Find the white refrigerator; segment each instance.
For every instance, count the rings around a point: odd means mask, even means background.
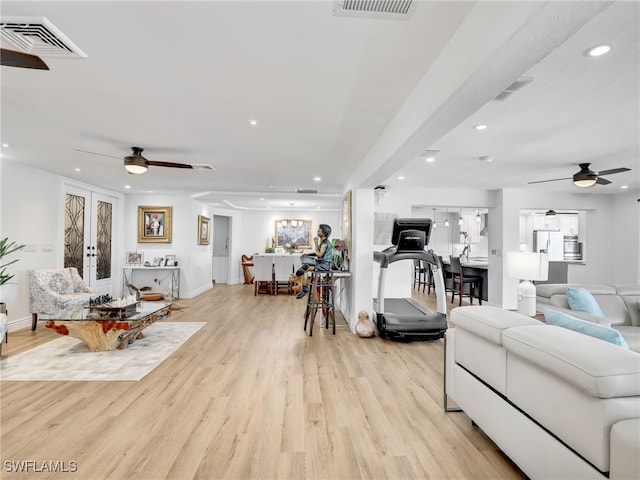
[[[548,253],[549,261],[564,261],[564,237],[563,232],[558,231],[538,230],[534,230],[533,243],[534,252],[544,252]]]

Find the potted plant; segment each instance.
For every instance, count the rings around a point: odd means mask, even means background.
[[[8,238],[0,239],[0,287],[10,281],[15,275],[7,272],[7,267],[12,264],[18,261],[18,258],[3,264],[3,258],[25,247],[25,245],[17,243],[13,241],[10,242]],[[4,313],[6,311],[6,307],[4,303],[0,302],[0,313]]]

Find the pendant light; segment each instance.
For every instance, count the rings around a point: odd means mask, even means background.
[[[448,208],[446,208],[444,227],[447,228],[449,227],[448,212]]]
[[[433,222],[432,227],[433,229],[437,228],[436,213],[436,209],[434,208],[432,208],[433,212]]]
[[[546,218],[552,219],[556,217],[557,212],[554,210],[548,210],[545,214]]]
[[[476,221],[479,225],[482,221],[482,218],[480,214],[479,215],[479,210],[477,210]]]
[[[462,211],[460,208],[460,215],[458,219],[458,224],[459,226],[463,226],[464,224],[464,220],[462,216]]]

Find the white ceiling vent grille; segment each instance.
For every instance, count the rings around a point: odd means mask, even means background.
[[[44,17],[2,17],[0,20],[0,34],[2,38],[21,51],[32,55],[43,56],[87,57],[87,55],[80,49],[56,27]]]
[[[334,3],[333,15],[344,16],[350,16],[374,18],[405,19],[409,17],[413,7],[413,0],[339,0]]]
[[[506,99],[512,94],[521,89],[533,81],[533,77],[520,77],[511,84],[502,92],[495,97],[495,100],[501,101]]]

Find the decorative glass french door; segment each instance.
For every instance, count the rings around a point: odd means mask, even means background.
[[[86,284],[97,289],[101,294],[112,293],[112,277],[114,261],[114,254],[112,243],[116,198],[75,187],[67,186],[65,194],[64,267],[76,267]]]

